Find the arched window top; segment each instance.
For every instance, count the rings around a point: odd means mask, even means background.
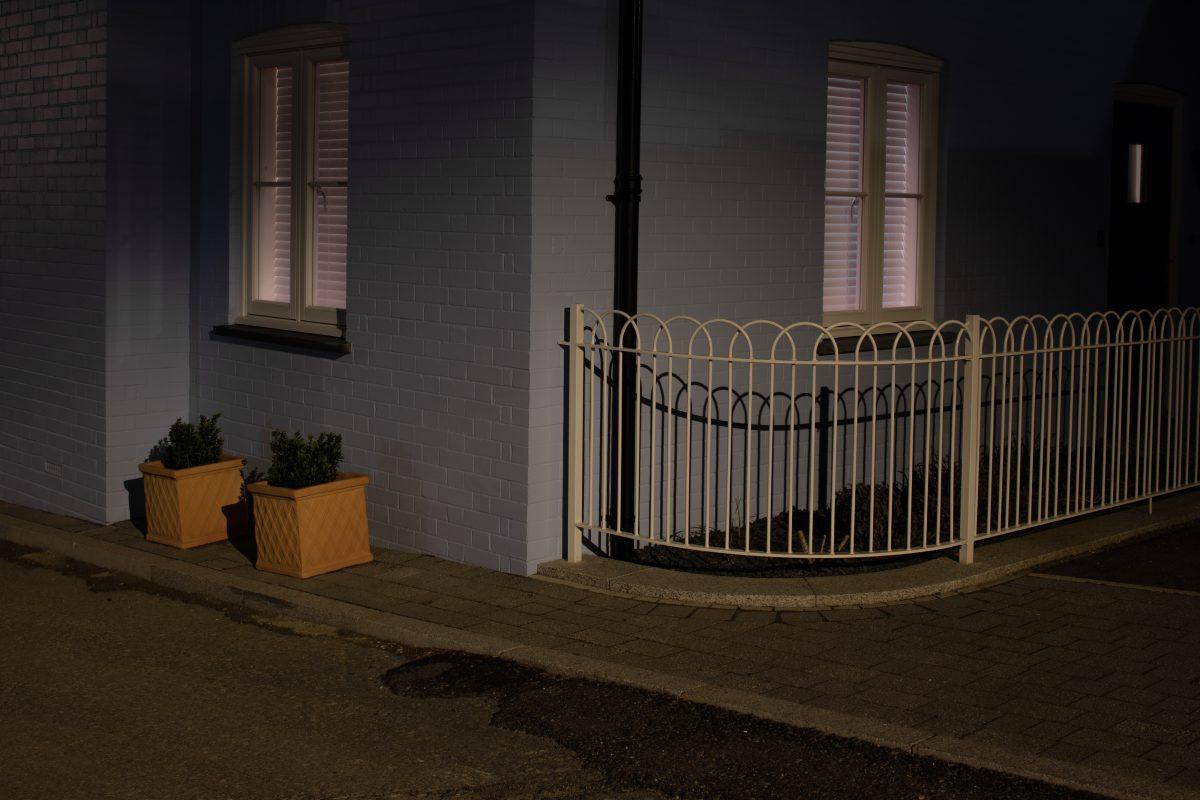
[[[235,52],[246,55],[341,45],[348,41],[348,30],[346,26],[338,23],[309,23],[283,27],[257,33],[235,42],[234,47]]]
[[[855,41],[831,41],[829,45],[829,59],[834,60],[903,68],[938,74],[943,66],[942,60],[928,54],[903,46],[879,42]]]

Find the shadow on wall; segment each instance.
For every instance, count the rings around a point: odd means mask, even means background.
[[[1016,316],[1022,314],[1088,311],[1106,308],[1108,251],[1099,244],[1098,235],[1108,227],[1108,153],[1106,144],[1097,141],[1095,152],[1089,155],[1050,154],[951,150],[948,156],[945,217],[946,257],[938,280],[944,293],[939,308],[942,319],[962,319],[967,314]]]
[[[1189,0],[1151,0],[1125,75],[1125,81],[1156,83],[1168,75],[1181,82],[1195,79],[1195,58],[1194,38],[1176,33],[1180,31],[1195,31],[1200,25],[1200,8]],[[1166,87],[1187,93],[1187,86],[1175,85]],[[1163,47],[1164,43],[1172,43],[1175,45]]]
[[[144,478],[140,478],[126,480],[124,484],[128,497],[128,517],[139,531],[145,534],[145,499]]]

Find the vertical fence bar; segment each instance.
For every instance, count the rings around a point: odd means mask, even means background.
[[[978,482],[980,453],[982,349],[980,339],[980,316],[968,315],[966,321],[966,330],[968,341],[964,371],[962,408],[962,474],[960,486],[960,504],[959,535],[962,543],[959,554],[960,563],[967,564],[973,563],[978,516],[977,512],[979,488]]]
[[[583,437],[584,367],[583,349],[584,345],[584,307],[578,303],[570,307],[568,323],[568,360],[567,437],[566,548],[566,561],[577,562],[582,559],[582,510],[584,441]]]

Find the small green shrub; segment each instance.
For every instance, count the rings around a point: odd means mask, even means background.
[[[161,440],[150,453],[150,460],[161,460],[165,468],[176,470],[211,464],[221,460],[224,441],[217,423],[220,413],[208,417],[201,416],[198,425],[178,419],[171,425],[167,437]]]
[[[343,459],[342,448],[342,437],[338,434],[326,432],[315,437],[298,433],[290,435],[285,431],[274,430],[271,439],[271,462],[266,478],[270,485],[283,488],[299,489],[337,480],[339,467]]]
[[[239,499],[245,506],[249,534],[253,536],[255,523],[254,510],[254,496],[249,492],[247,487],[251,484],[266,480],[266,475],[256,467],[247,470],[244,466],[242,472],[242,485],[240,491]]]
[[[248,472],[243,467],[242,474],[242,486],[240,492],[240,500],[247,502],[252,502],[252,497],[246,488],[251,484],[266,480],[266,475],[256,467],[250,468]]]

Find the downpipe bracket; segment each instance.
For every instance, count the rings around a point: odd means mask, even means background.
[[[614,192],[605,196],[605,201],[618,205],[619,200],[626,200],[634,202],[640,202],[640,198],[642,194],[642,176],[639,175],[635,178],[619,178],[614,181],[615,187]]]

